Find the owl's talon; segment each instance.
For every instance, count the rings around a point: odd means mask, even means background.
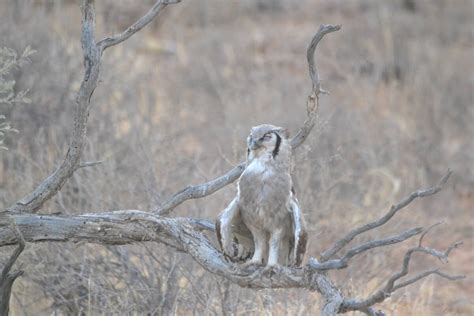
[[[268,265],[264,267],[262,271],[264,275],[268,273],[270,277],[276,274],[281,268],[282,267],[278,264],[274,264],[276,265]]]
[[[253,272],[257,270],[261,265],[261,263],[257,261],[253,261],[251,260],[242,264],[241,267],[245,270],[251,271]]]

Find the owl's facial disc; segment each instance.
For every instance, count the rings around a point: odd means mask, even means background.
[[[251,150],[257,150],[264,147],[268,149],[269,149],[274,146],[276,136],[273,131],[272,131],[265,133],[263,136],[259,137],[255,137],[255,135],[250,135],[248,139],[248,148]]]

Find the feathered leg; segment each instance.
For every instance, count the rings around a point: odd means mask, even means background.
[[[265,257],[264,257],[267,252],[267,248],[268,242],[267,234],[263,231],[257,228],[253,227],[249,227],[250,230],[253,236],[254,243],[255,247],[255,250],[251,260],[245,263],[244,266],[256,265],[260,265],[264,264],[265,260],[264,261]]]
[[[278,264],[280,246],[283,235],[283,229],[277,229],[273,231],[272,231],[270,235],[269,246],[269,253],[268,266],[274,266]]]

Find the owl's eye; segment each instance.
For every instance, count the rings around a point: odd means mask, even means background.
[[[272,138],[271,134],[267,134],[265,135],[259,140],[263,141],[267,141],[271,139]]]

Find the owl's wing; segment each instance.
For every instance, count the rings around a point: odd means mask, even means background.
[[[238,196],[221,212],[216,221],[216,231],[219,244],[224,253],[232,259],[235,260],[245,260],[251,256],[254,250],[253,238],[249,230],[242,220],[240,210],[238,204]]]
[[[292,243],[290,247],[291,254],[290,255],[290,261],[291,265],[296,266],[301,266],[304,256],[306,252],[307,244],[307,237],[306,226],[297,198],[292,191],[290,198],[290,212],[292,217],[293,225],[293,234]]]

